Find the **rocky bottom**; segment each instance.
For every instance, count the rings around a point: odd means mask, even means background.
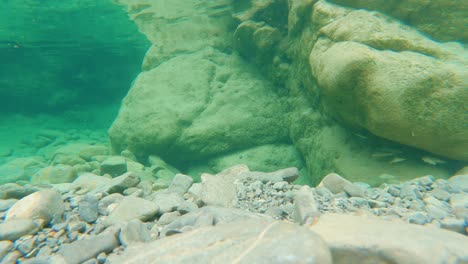
[[[128,172],[115,178],[87,173],[82,174],[71,183],[59,184],[7,184],[0,186],[0,213],[3,219],[0,225],[0,263],[189,263],[468,263],[468,175],[456,175],[446,181],[427,176],[398,184],[385,184],[375,189],[363,183],[352,183],[336,174],[328,174],[316,188],[291,184],[298,176],[297,168],[289,168],[273,172],[251,172],[246,165],[237,165],[215,175],[203,174],[200,183],[194,183],[192,177],[177,173],[166,189],[148,180],[142,181],[136,173]]]

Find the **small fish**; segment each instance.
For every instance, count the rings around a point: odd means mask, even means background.
[[[390,164],[399,163],[405,161],[406,159],[398,157],[396,157],[389,161]]]
[[[357,133],[353,133],[354,135],[362,139],[366,140],[370,139],[369,138],[361,134]]]
[[[425,156],[421,157],[421,160],[426,163],[431,165],[436,166],[436,165],[446,163],[446,162],[440,159],[433,157],[428,156]]]

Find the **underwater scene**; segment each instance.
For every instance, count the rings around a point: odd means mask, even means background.
[[[159,263],[369,263],[468,263],[468,50],[468,1],[450,0],[210,0],[3,0],[0,15],[0,264]]]

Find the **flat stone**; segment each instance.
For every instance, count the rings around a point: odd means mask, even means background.
[[[318,186],[319,187],[324,187],[331,191],[333,194],[337,194],[342,192],[346,192],[346,188],[347,189],[353,193],[355,192],[357,193],[361,193],[361,191],[356,189],[357,188],[361,188],[356,185],[354,187],[353,184],[349,181],[339,175],[335,173],[330,173],[324,177]],[[357,197],[361,197],[363,196],[359,196]]]
[[[457,233],[441,229],[382,220],[372,217],[357,216],[342,214],[329,213],[321,216],[317,224],[309,228],[322,237],[330,247],[333,255],[333,263],[339,264],[356,263],[399,263],[403,264],[418,263],[454,263],[468,259],[468,237]]]
[[[465,230],[465,229],[468,225],[468,223],[464,221],[466,220],[460,219],[450,218],[447,218],[440,220],[440,224],[441,228],[442,228],[456,232],[462,234],[467,234],[467,232]]]
[[[238,178],[243,179],[248,178],[257,179],[263,182],[263,183],[270,182],[275,183],[283,181],[290,183],[297,179],[299,177],[299,173],[298,169],[294,167],[290,167],[290,168],[283,169],[271,172],[244,172],[239,175]]]
[[[193,182],[193,178],[189,176],[181,174],[176,174],[174,178],[169,186],[168,191],[171,192],[175,192],[180,194],[181,195],[185,194],[190,188]]]
[[[92,223],[96,221],[98,217],[98,200],[94,195],[90,195],[88,194],[81,197],[78,203],[78,213],[80,218],[84,221],[88,223]]]
[[[159,207],[159,211],[162,215],[162,213],[171,212],[177,210],[185,201],[181,194],[177,193],[167,192],[163,192],[156,194],[153,199],[153,202]]]
[[[144,223],[137,219],[135,219],[130,221],[122,228],[120,233],[119,234],[119,240],[122,245],[127,246],[133,243],[144,243],[148,242],[152,240],[149,231]]]
[[[116,221],[129,221],[134,219],[138,219],[142,221],[148,220],[154,217],[158,213],[159,209],[158,205],[156,203],[140,198],[132,196],[127,196],[122,199],[114,210],[109,214],[110,218]]]
[[[434,197],[439,200],[447,202],[450,198],[450,193],[443,189],[439,188],[434,188],[430,193],[430,195]]]
[[[100,167],[100,171],[101,175],[108,174],[114,177],[121,175],[127,172],[127,165],[126,161],[124,157],[117,156],[113,156],[108,158],[101,163]]]
[[[104,197],[99,201],[98,206],[98,213],[101,215],[109,215],[108,206],[112,204],[116,204],[120,202],[124,197],[122,194],[118,193],[114,193]]]
[[[296,192],[294,202],[294,213],[293,217],[296,222],[302,224],[310,224],[316,221],[320,215],[320,211],[319,211],[317,203],[312,192],[311,188],[307,186],[303,186],[300,190]]]
[[[14,204],[8,211],[5,220],[20,219],[29,219],[33,220],[38,219],[42,219],[46,225],[47,224],[52,221],[56,222],[61,220],[62,215],[65,209],[60,193],[52,189],[46,189],[34,193],[27,196],[23,198]]]
[[[158,225],[160,225],[162,226],[170,224],[173,221],[178,217],[179,217],[182,215],[177,211],[173,212],[170,212],[162,214],[160,218],[158,220]]]
[[[87,189],[90,190],[101,189],[111,184],[112,180],[112,179],[103,176],[99,176],[92,173],[84,173],[76,178],[73,182],[73,185],[77,188]]]
[[[115,249],[115,248],[119,246],[119,242],[114,234],[107,232],[96,236],[81,240],[78,240],[69,244],[62,245],[57,254],[61,255],[65,259],[67,264],[79,264],[90,259],[95,257],[102,252],[108,253]]]
[[[232,207],[234,202],[236,199],[236,188],[234,184],[236,177],[229,174],[223,175],[224,174],[212,175],[204,173],[201,176],[202,192],[200,197],[204,204],[209,205],[227,207]]]
[[[6,221],[0,224],[0,240],[7,240],[14,241],[19,238],[25,235],[29,235],[34,234],[39,230],[39,226],[33,221],[29,219],[16,219],[12,220]]]
[[[140,178],[136,173],[132,172],[127,172],[120,176],[113,178],[110,183],[106,190],[109,193],[123,193],[123,191],[129,188],[137,186],[140,182]]]
[[[294,263],[332,263],[330,251],[321,238],[307,228],[293,224],[279,221],[273,222],[258,219],[252,220],[238,221],[215,226],[207,226],[199,228],[192,232],[183,233],[159,239],[146,245],[131,246],[120,256],[113,255],[109,257],[109,262],[114,264],[125,263],[219,263],[269,263],[273,264]]]
[[[450,204],[452,208],[460,207],[464,207],[468,208],[468,193],[454,193],[456,194],[451,194],[450,200]]]

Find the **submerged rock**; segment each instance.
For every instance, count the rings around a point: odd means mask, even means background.
[[[108,259],[111,264],[124,263],[158,263],[162,262],[179,263],[195,262],[200,263],[225,263],[229,262],[242,263],[325,263],[332,263],[331,255],[328,247],[319,236],[306,228],[283,222],[273,222],[262,220],[252,220],[236,221],[215,226],[207,226],[198,228],[195,235],[191,232],[166,237],[146,245],[140,245],[128,248],[122,256],[113,256]]]
[[[55,190],[46,189],[34,193],[27,196],[23,198],[17,202],[8,210],[5,220],[20,219],[42,220],[46,226],[52,221],[54,222],[61,221],[63,213],[65,209],[60,193]]]

